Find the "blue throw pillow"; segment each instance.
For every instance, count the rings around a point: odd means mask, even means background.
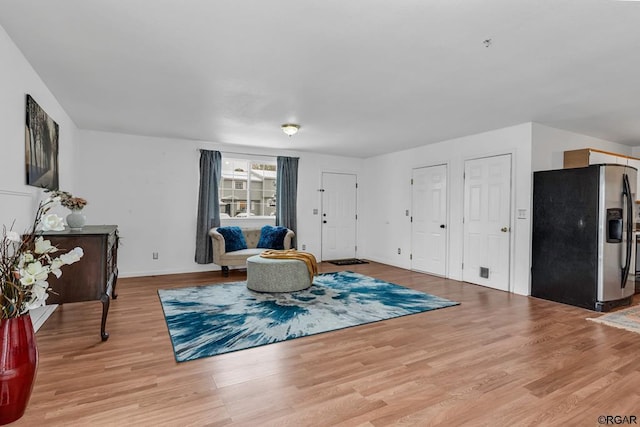
[[[216,230],[224,237],[225,241],[225,252],[229,252],[238,250],[247,249],[247,245],[244,236],[240,227],[234,226],[229,226],[225,227],[220,227]]]
[[[286,227],[265,225],[262,227],[259,241],[256,248],[262,248],[280,250],[284,250],[284,238],[288,231]]]

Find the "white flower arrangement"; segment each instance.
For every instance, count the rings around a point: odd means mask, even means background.
[[[53,195],[40,203],[32,226],[21,236],[16,232],[3,226],[3,233],[0,242],[0,319],[18,317],[26,313],[30,310],[44,305],[50,291],[48,279],[50,273],[59,278],[62,274],[62,267],[79,261],[83,255],[83,248],[77,247],[56,257],[52,255],[60,250],[50,242],[38,235],[38,231],[59,231],[64,230],[64,221],[56,215],[47,212],[60,202],[60,197]]]

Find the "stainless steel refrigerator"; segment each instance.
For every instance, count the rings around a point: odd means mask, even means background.
[[[635,244],[633,233],[637,170],[629,166],[613,164],[603,164],[580,168],[534,172],[533,188],[533,210],[531,295],[537,297],[598,311],[608,311],[617,306],[630,304],[635,288]]]

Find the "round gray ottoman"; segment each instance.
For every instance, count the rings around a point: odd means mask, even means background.
[[[255,291],[264,292],[290,292],[302,290],[311,286],[311,279],[305,262],[294,259],[283,259],[265,258],[258,255],[247,258],[247,288]]]

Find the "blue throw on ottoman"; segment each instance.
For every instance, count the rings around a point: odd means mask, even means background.
[[[260,292],[290,292],[302,290],[311,286],[311,279],[306,265],[304,261],[293,259],[285,259],[265,258],[258,255],[247,258],[247,288]]]

